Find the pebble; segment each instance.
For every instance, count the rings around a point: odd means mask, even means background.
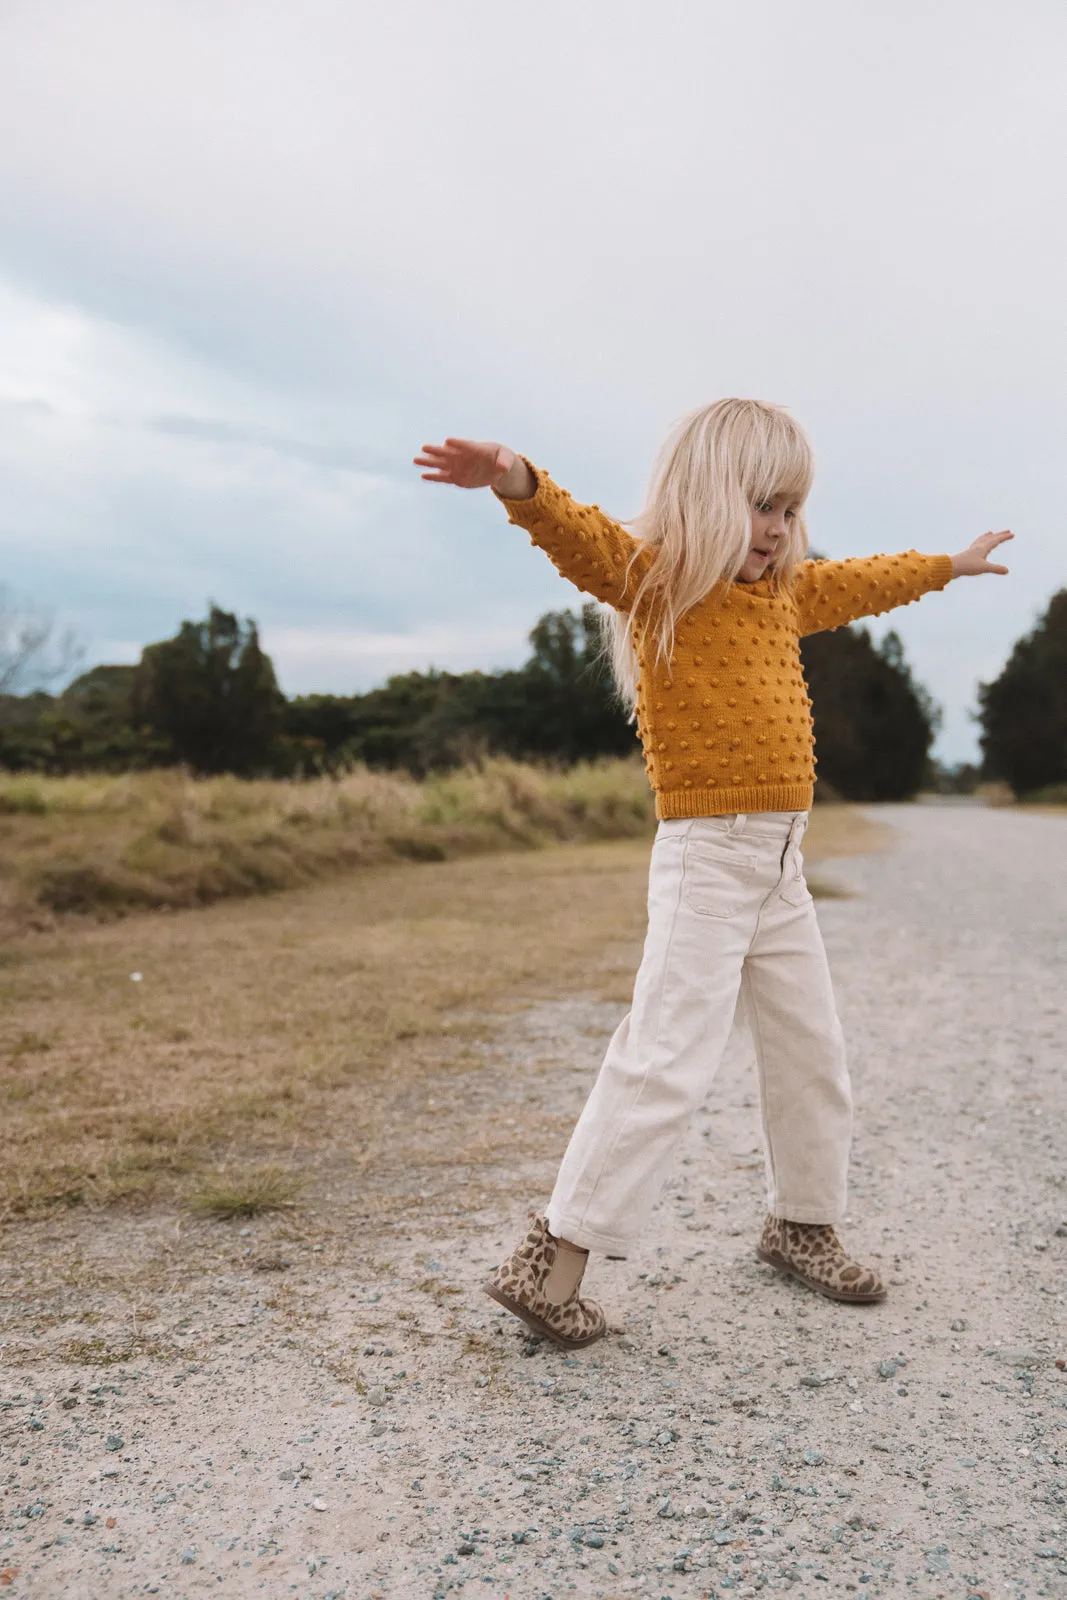
[[[823,1464],[824,1458],[822,1452],[817,1449],[808,1449],[804,1451],[803,1458],[804,1464],[814,1466]]]
[[[195,1548],[189,1547],[181,1551],[179,1560],[181,1564],[193,1564],[196,1560],[196,1552]]]
[[[627,1353],[632,1353],[636,1351],[637,1347],[636,1343],[631,1338],[623,1336],[617,1341],[619,1350],[620,1349]]]
[[[379,1437],[387,1432],[387,1425],[382,1419],[375,1419],[370,1426],[370,1434],[374,1437]]]
[[[314,1497],[311,1502],[311,1508],[317,1512],[324,1512],[328,1509],[325,1500],[320,1497]]]
[[[476,1547],[471,1541],[463,1541],[457,1545],[457,1554],[463,1556],[468,1556],[476,1553]]]
[[[599,1549],[603,1548],[605,1541],[602,1535],[595,1533],[591,1533],[586,1536],[585,1543],[587,1547]]]
[[[927,1569],[930,1573],[949,1573],[949,1554],[947,1546],[942,1545],[924,1552]]]
[[[105,1448],[109,1452],[116,1452],[122,1449],[125,1443],[124,1439],[118,1435],[109,1435],[106,1440]]]
[[[802,1386],[812,1388],[819,1388],[837,1380],[837,1374],[831,1371],[820,1374],[810,1374],[802,1375],[799,1381]]]
[[[380,1406],[386,1404],[388,1399],[388,1395],[384,1386],[380,1385],[374,1385],[368,1389],[366,1397],[369,1404],[376,1406]]]
[[[1003,1347],[996,1351],[997,1357],[1006,1364],[1018,1367],[1030,1367],[1039,1365],[1045,1358],[1037,1352],[1025,1347]]]
[[[961,1332],[968,1330],[968,1324],[965,1318],[956,1318],[950,1324],[950,1331]]]
[[[877,1370],[880,1378],[885,1379],[890,1379],[896,1375],[898,1369],[897,1364],[894,1360],[884,1360],[879,1362]]]

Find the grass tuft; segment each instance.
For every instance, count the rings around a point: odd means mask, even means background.
[[[237,1173],[222,1173],[204,1182],[191,1199],[191,1208],[199,1214],[222,1220],[253,1217],[267,1212],[294,1208],[303,1185],[295,1175],[275,1167],[249,1168]]]

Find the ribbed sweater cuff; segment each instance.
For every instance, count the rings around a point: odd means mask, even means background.
[[[508,511],[510,520],[522,523],[531,510],[540,511],[544,498],[544,485],[549,476],[546,472],[536,466],[525,457],[519,457],[529,469],[535,480],[536,485],[534,495],[524,498],[505,497],[494,487],[492,493]]]

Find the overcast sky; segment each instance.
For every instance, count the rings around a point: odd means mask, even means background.
[[[988,528],[1014,527],[1010,578],[962,581],[894,618],[915,668],[947,712],[939,752],[953,760],[974,752],[973,695],[1067,577],[1065,490],[1067,14],[1060,0],[893,0],[893,4],[715,0],[372,0],[4,0],[0,20],[0,579],[79,629],[91,660],[127,660],[213,601],[257,618],[286,691],[356,691],[411,667],[491,668],[521,662],[535,617],[578,598],[487,497],[423,484],[409,462],[418,447],[449,432],[504,440],[545,465],[575,493],[625,518],[639,510],[655,446],[678,413],[727,393],[788,403],[814,437],[819,469],[809,517],[814,545],[834,557],[905,547],[952,552]]]

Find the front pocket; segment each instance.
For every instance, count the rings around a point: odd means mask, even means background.
[[[812,897],[805,878],[803,857],[798,848],[789,862],[786,875],[783,879],[780,889],[780,895],[789,905],[802,906],[811,901]]]
[[[754,854],[724,845],[720,847],[690,842],[685,855],[683,897],[688,908],[701,915],[723,918],[735,915],[750,897],[755,880],[756,858]]]

